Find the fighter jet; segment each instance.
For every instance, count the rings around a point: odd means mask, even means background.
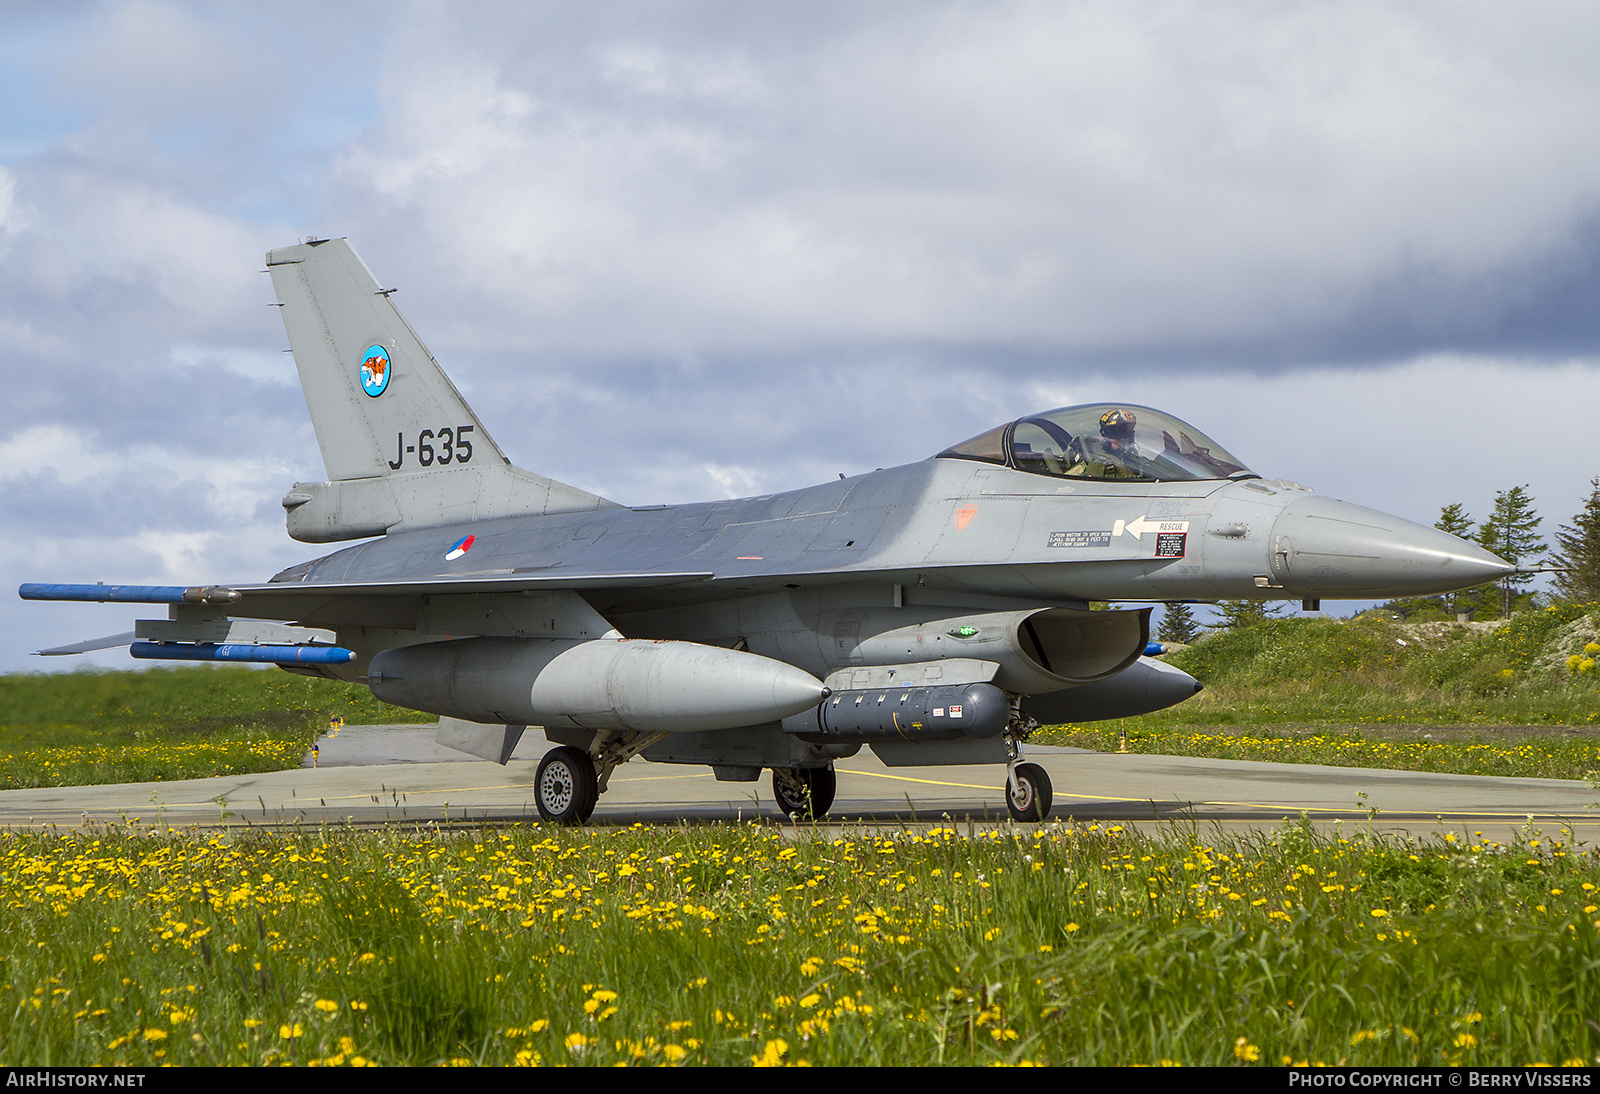
[[[273,250],[266,258],[328,478],[294,485],[282,500],[290,536],[308,544],[365,541],[289,568],[260,584],[160,586],[24,584],[23,599],[167,604],[168,614],[98,646],[127,642],[134,658],[268,662],[293,672],[365,683],[380,700],[441,716],[439,741],[504,764],[526,728],[538,726],[553,744],[536,771],[535,804],[548,822],[586,822],[617,765],[632,760],[709,765],[719,780],[751,782],[770,769],[774,796],[786,813],[822,817],[835,798],[834,762],[869,746],[887,765],[1004,764],[1011,816],[1036,822],[1050,813],[1052,789],[1043,768],[1023,761],[1025,738],[1040,724],[1115,718],[1167,708],[1201,689],[1192,677],[1147,655],[1152,603],[1236,598],[1306,600],[1427,595],[1494,581],[1515,568],[1459,538],[1255,473],[1199,429],[1159,410],[1126,404],[1062,407],[1008,422],[920,461],[779,494],[698,504],[625,506],[513,466],[348,243],[334,238]],[[94,641],[45,653],[96,649]]]

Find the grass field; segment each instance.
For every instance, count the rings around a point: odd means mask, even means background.
[[[360,724],[425,721],[427,716],[381,704],[362,686],[238,667],[199,668],[188,667],[137,672],[0,675],[0,789],[99,783],[169,780],[296,767],[332,716]]]
[[[1600,619],[1594,606],[1562,606],[1518,617],[1492,628],[1436,624],[1410,626],[1372,618],[1342,621],[1316,619],[1276,620],[1251,628],[1215,635],[1166,658],[1207,685],[1201,694],[1173,708],[1138,718],[1045,729],[1035,741],[1113,751],[1126,730],[1129,751],[1473,774],[1588,779],[1600,770],[1600,672],[1594,671],[1594,655],[1600,652]]]
[[[1392,727],[1322,726],[1300,724],[1268,727],[1221,727],[1201,725],[1127,728],[1126,746],[1128,752],[1464,774],[1590,780],[1600,779],[1600,734],[1589,732],[1562,737],[1548,727],[1514,728],[1490,725],[1461,727]],[[1040,734],[1039,741],[1114,752],[1123,743],[1119,723],[1097,723]]]
[[[1289,828],[1273,837],[1216,842],[1177,830],[1156,841],[1111,827],[861,834],[832,840],[760,826],[582,831],[514,828],[465,834],[399,833],[13,835],[0,842],[0,897],[12,928],[0,940],[0,1064],[1021,1064],[1592,1064],[1600,1036],[1587,1020],[1600,1011],[1599,863],[1544,835],[1496,848],[1471,837],[1417,845]]]
[[[1368,617],[1352,620],[1284,619],[1210,636],[1165,658],[1206,684],[1206,691],[1179,706],[1137,720],[1142,727],[1185,724],[1268,725],[1290,722],[1352,725],[1600,725],[1600,672],[1594,669],[1594,655],[1600,652],[1600,606],[1562,605],[1514,617],[1496,626],[1437,623],[1409,625]]]

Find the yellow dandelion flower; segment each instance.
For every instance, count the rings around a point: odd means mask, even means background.
[[[760,1054],[751,1057],[752,1066],[763,1067],[772,1067],[781,1066],[782,1059],[789,1049],[787,1043],[781,1039],[773,1039],[766,1042]]]

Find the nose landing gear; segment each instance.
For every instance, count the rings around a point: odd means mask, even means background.
[[[1052,786],[1048,775],[1041,766],[1031,763],[1013,764],[1008,774],[1007,791],[1007,806],[1012,819],[1019,822],[1041,822],[1048,816],[1052,803]]]

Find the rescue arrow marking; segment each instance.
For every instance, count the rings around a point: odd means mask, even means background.
[[[1113,536],[1121,536],[1125,530],[1137,540],[1141,539],[1142,534],[1149,532],[1159,533],[1164,532],[1187,532],[1190,522],[1186,520],[1149,520],[1147,515],[1142,515],[1131,521],[1116,521],[1113,528]]]

